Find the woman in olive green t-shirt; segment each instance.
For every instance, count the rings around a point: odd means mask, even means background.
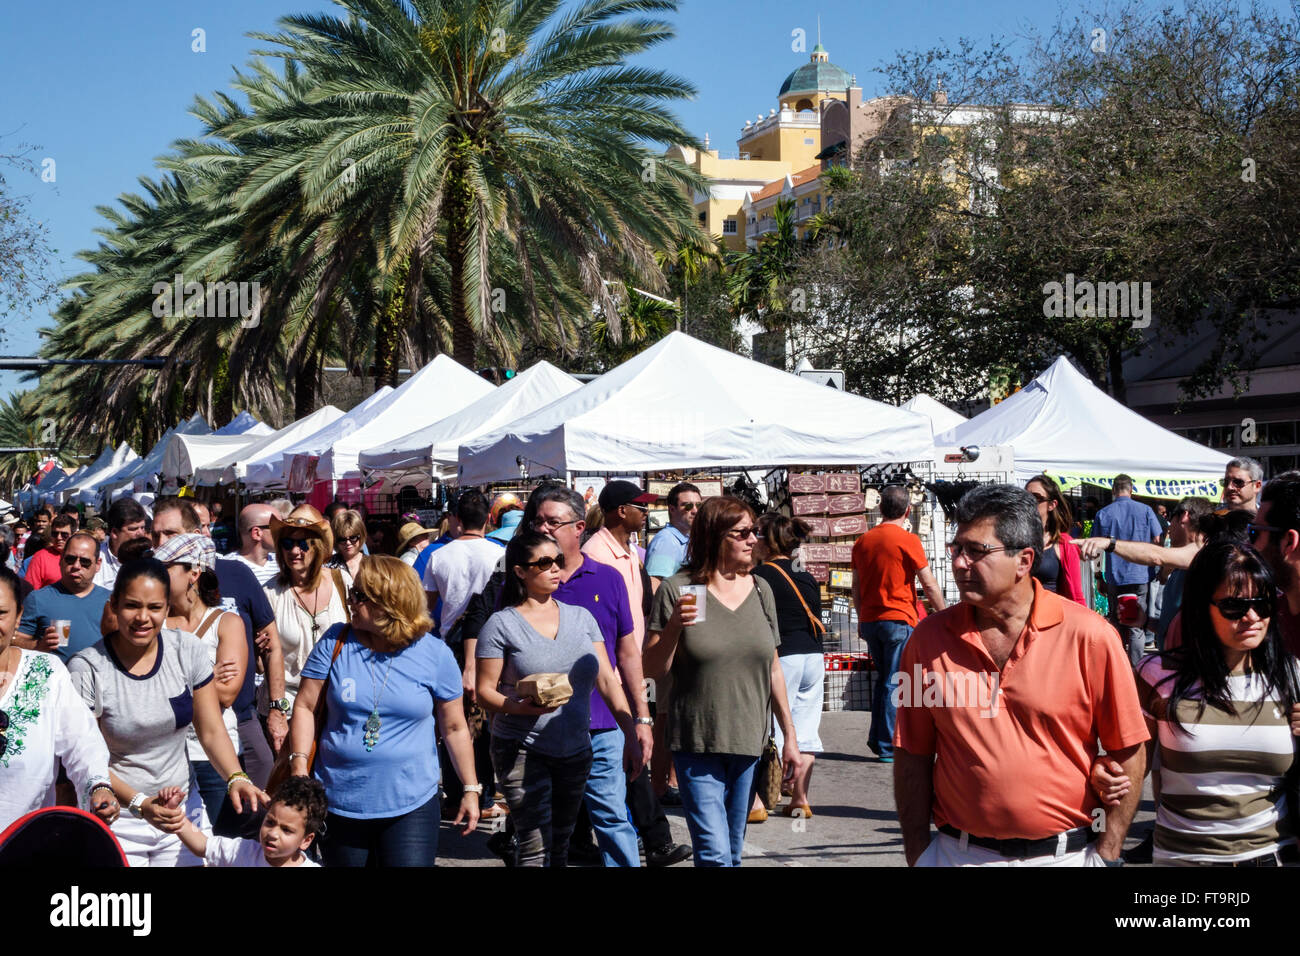
[[[799,752],[776,647],[780,644],[774,600],[768,584],[751,574],[755,515],[740,498],[720,496],[705,500],[692,524],[688,562],[679,574],[665,580],[655,595],[648,623],[644,654],[645,676],[658,680],[671,670],[673,690],[668,711],[667,740],[673,754],[697,866],[739,866],[755,770],[769,731],[769,705],[785,736],[783,760],[789,776],[799,764]],[[696,624],[697,608],[680,600],[682,587],[691,584],[708,585],[704,620]]]

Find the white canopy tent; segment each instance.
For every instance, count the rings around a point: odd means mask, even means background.
[[[258,420],[245,409],[237,415],[226,425],[214,431],[213,434],[217,436],[226,436],[249,435],[255,437],[262,437],[270,434],[275,430]]]
[[[319,441],[330,441],[329,437],[345,429],[355,430],[362,423],[375,415],[390,400],[395,390],[384,385],[348,412],[318,426],[311,432],[288,445],[278,442],[272,443],[269,451],[264,451],[255,458],[250,458],[239,466],[243,471],[242,479],[248,487],[262,488],[283,485],[288,477],[288,467],[294,454],[313,446]]]
[[[1221,481],[1229,457],[1170,432],[1111,398],[1095,386],[1062,356],[1021,390],[973,419],[935,437],[937,445],[966,446],[1011,445],[1014,449],[1016,482],[1024,483],[1037,474],[1048,474],[1066,490],[1085,482],[1108,487],[1115,476],[1123,472],[1134,478],[1136,495],[1172,499],[1194,494],[1218,501]]]
[[[106,505],[131,490],[142,492],[150,490],[148,486],[160,470],[167,446],[174,434],[210,434],[211,428],[197,412],[192,418],[168,430],[145,456],[132,462],[90,490],[95,499],[103,497]]]
[[[194,483],[198,485],[214,486],[220,484],[231,484],[244,479],[248,463],[273,454],[316,432],[341,417],[345,414],[333,405],[327,405],[313,413],[270,434],[254,439],[253,443],[217,457],[196,468],[194,474]]]
[[[360,477],[359,455],[363,449],[392,442],[409,433],[413,425],[439,421],[462,410],[466,406],[495,391],[496,387],[449,357],[440,354],[393,392],[388,401],[365,420],[355,422],[355,427],[339,427],[339,422],[295,446],[285,459],[318,456],[315,473],[318,482]]]
[[[503,428],[462,444],[459,455],[461,484],[479,484],[519,477],[521,459],[531,475],[578,473],[618,474],[692,468],[738,468],[779,464],[860,464],[927,460],[932,452],[929,420],[914,413],[819,385],[674,332],[647,350],[567,396]]]
[[[260,436],[254,433],[219,435],[214,433],[209,435],[174,434],[165,449],[160,469],[164,482],[177,483],[187,483],[197,469],[226,456],[238,455],[258,442]]]
[[[36,487],[36,498],[39,503],[60,504],[62,500],[60,492],[67,487],[72,480],[85,473],[86,467],[79,468],[70,473],[57,465],[48,472],[42,476],[42,480]]]
[[[580,388],[580,382],[547,362],[541,361],[452,415],[386,444],[367,449],[359,454],[359,466],[368,473],[382,473],[391,480],[402,476],[402,484],[411,483],[427,486],[434,473],[442,480],[454,476],[458,465],[459,446],[463,443],[507,424]]]
[[[925,393],[919,393],[915,396],[901,405],[901,408],[924,415],[931,420],[933,433],[937,435],[956,427],[969,420]]]
[[[67,500],[81,504],[93,504],[98,500],[94,492],[98,485],[138,460],[140,456],[124,442],[113,451],[108,461],[98,468],[93,465],[88,472],[67,488]],[[95,464],[104,458],[102,454]]]

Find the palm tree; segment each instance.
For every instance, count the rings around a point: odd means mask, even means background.
[[[788,199],[779,199],[772,210],[776,229],[753,250],[748,250],[733,257],[729,286],[734,306],[740,314],[749,314],[766,326],[788,308],[787,291],[796,274],[795,265],[799,244],[795,224],[795,203]]]
[[[504,240],[517,267],[521,297],[505,311],[562,328],[567,316],[554,311],[574,283],[610,317],[618,316],[602,281],[610,272],[627,273],[653,289],[663,282],[653,252],[672,247],[695,228],[688,195],[702,184],[687,167],[653,154],[647,143],[695,143],[662,104],[695,95],[692,86],[662,71],[624,65],[626,60],[673,36],[668,22],[622,15],[674,11],[676,0],[589,0],[568,11],[560,0],[338,0],[348,17],[296,16],[281,20],[281,33],[257,35],[275,47],[261,52],[302,64],[313,89],[248,117],[240,129],[270,142],[235,196],[243,209],[253,209],[265,194],[292,180],[302,188],[301,218],[326,223],[329,243],[317,242],[309,255],[341,263],[368,254],[347,244],[373,242],[372,257],[389,293],[383,314],[403,327],[417,324],[424,261],[437,253],[445,260],[452,353],[460,363],[473,366],[478,345],[497,336],[500,260],[491,253],[495,236]]]
[[[603,312],[597,316],[591,327],[593,338],[612,366],[619,364],[674,330],[677,321],[676,308],[671,304],[643,293],[625,282],[618,303],[618,322],[622,335],[616,339],[611,332],[612,322],[607,321]]]

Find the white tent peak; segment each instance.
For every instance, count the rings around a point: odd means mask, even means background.
[[[925,393],[918,393],[912,398],[902,404],[901,408],[924,415],[931,420],[934,434],[938,434],[958,426],[969,419]]]
[[[520,420],[464,444],[460,450],[461,484],[493,482],[519,475],[518,458],[525,459],[533,476],[568,472],[621,473],[705,467],[740,467],[787,463],[831,465],[923,460],[932,455],[929,420],[915,413],[822,386],[705,343],[675,331],[651,347],[583,387]]]
[[[971,420],[935,436],[938,446],[1007,445],[1014,447],[1016,480],[1023,483],[1037,474],[1049,474],[1069,488],[1083,479],[1108,481],[1118,474],[1127,473],[1136,480],[1135,492],[1140,496],[1177,497],[1191,494],[1216,499],[1228,456],[1191,441],[1157,425],[1104,393],[1063,356],[1019,391]]]
[[[273,429],[253,416],[249,411],[243,410],[236,415],[229,423],[212,433],[217,436],[249,435],[255,437],[265,436],[272,433]]]

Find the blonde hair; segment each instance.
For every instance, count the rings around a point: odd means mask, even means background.
[[[349,509],[341,509],[334,514],[330,523],[335,545],[343,538],[355,535],[360,535],[363,545],[367,536],[367,530],[364,520],[357,511]]]
[[[429,631],[434,624],[427,612],[426,596],[420,581],[413,568],[399,558],[383,555],[370,555],[362,559],[353,587],[363,593],[369,600],[376,626],[389,645],[398,650],[411,645]]]
[[[306,587],[314,589],[319,586],[322,570],[326,562],[333,553],[333,535],[320,512],[309,504],[301,504],[294,508],[286,518],[305,518],[312,522],[324,524],[323,528],[310,528],[307,539],[309,543]],[[286,586],[293,584],[288,562],[280,561],[279,583]],[[288,530],[304,530],[289,525],[280,527],[276,535],[276,550],[278,558],[284,536]]]

